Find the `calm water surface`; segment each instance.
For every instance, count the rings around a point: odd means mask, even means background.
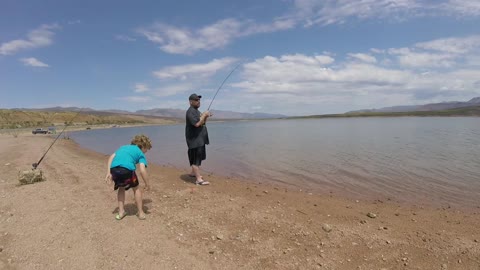
[[[470,207],[480,206],[480,118],[405,117],[401,118],[366,118],[244,121],[208,123],[211,144],[207,148],[207,159],[201,167],[205,170],[217,174],[236,177],[255,182],[274,182],[296,187],[305,191],[344,194],[352,198],[390,198],[398,201]],[[150,162],[188,169],[187,149],[184,137],[184,124],[179,125],[105,129],[75,132],[70,135],[82,146],[108,155],[121,145],[128,144],[135,134],[144,133],[152,139],[154,148],[146,154]]]

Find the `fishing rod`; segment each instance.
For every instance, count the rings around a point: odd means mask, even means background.
[[[209,107],[208,105],[207,111],[209,111],[212,104],[219,91],[227,80],[233,73],[241,64],[240,62],[228,75],[223,81],[217,90],[214,96],[211,101]]]
[[[72,122],[80,113],[83,109],[81,109],[69,120],[71,121],[66,122],[65,126],[61,132],[60,132],[52,143],[43,155],[39,160],[38,162],[32,164],[33,170],[34,170],[39,166],[41,162],[44,158],[48,152],[54,144],[63,133],[68,126],[69,124],[67,123],[72,123]]]

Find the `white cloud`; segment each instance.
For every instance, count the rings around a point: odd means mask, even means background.
[[[295,10],[292,15],[297,21],[302,22],[306,26],[319,25],[323,26],[333,24],[341,24],[353,19],[357,20],[376,19],[398,20],[400,21],[414,17],[421,17],[428,16],[432,17],[441,16],[452,16],[459,17],[476,16],[480,15],[480,2],[473,0],[441,0],[437,1],[423,0],[358,0],[354,1],[350,0],[326,0],[322,1],[314,0],[293,0]]]
[[[433,40],[433,41],[417,43],[415,46],[422,49],[429,50],[433,50],[447,53],[458,54],[463,54],[472,51],[472,50],[480,48],[480,35],[474,35],[469,37],[459,38],[449,38]]]
[[[379,18],[391,18],[398,15],[399,16],[405,13],[413,13],[422,6],[419,3],[419,1],[413,0],[358,0],[354,1],[348,0],[327,0],[323,1],[311,0],[294,0],[294,4],[296,8],[296,17],[300,20],[305,21],[305,26],[320,25],[326,25],[343,23],[350,18],[358,19]]]
[[[150,97],[140,96],[127,96],[125,97],[121,97],[117,98],[117,99],[129,102],[138,103],[143,103],[150,102],[152,99]]]
[[[153,95],[157,97],[164,97],[173,96],[177,94],[183,94],[194,91],[195,87],[196,86],[192,83],[186,82],[185,83],[177,84],[173,84],[165,85],[154,90]]]
[[[237,39],[248,36],[261,33],[269,33],[291,29],[300,25],[311,27],[315,25],[324,26],[335,24],[343,24],[352,20],[367,20],[372,19],[379,20],[402,21],[417,17],[428,17],[453,16],[460,18],[480,15],[480,2],[471,0],[442,0],[436,1],[424,0],[323,0],[290,0],[293,4],[293,8],[281,16],[271,19],[271,23],[258,23],[253,20],[230,18],[223,19],[196,29],[175,26],[162,23],[158,23],[136,30],[150,41],[159,45],[162,51],[173,54],[185,54],[190,55],[200,51],[209,51],[225,47]]]
[[[81,24],[81,20],[71,20],[67,22],[67,24],[72,25]]]
[[[52,39],[55,33],[51,30],[59,29],[59,25],[53,24],[51,25],[43,25],[27,34],[27,39],[19,39],[6,42],[0,45],[0,55],[10,55],[15,53],[21,50],[30,49],[47,46],[53,43]]]
[[[136,39],[126,35],[115,35],[115,38],[118,40],[129,42],[133,42],[137,40]]]
[[[35,58],[31,57],[32,58],[23,58],[19,60],[24,63],[24,65],[28,66],[39,67],[49,67],[49,65],[42,62]]]
[[[449,44],[471,44],[464,40],[474,40],[475,36],[469,37],[441,39],[416,44],[403,48],[377,49],[378,54],[376,58],[367,53],[348,53],[345,60],[335,59],[325,62],[318,62],[318,55],[297,55],[268,56],[254,60],[243,65],[241,80],[230,83],[228,91],[229,98],[246,102],[251,107],[232,104],[227,100],[219,101],[217,105],[227,104],[240,107],[236,109],[247,111],[254,106],[261,106],[263,111],[284,113],[294,115],[316,111],[320,113],[342,112],[356,108],[360,109],[398,105],[419,104],[449,100],[464,100],[480,95],[480,66],[471,64],[478,63],[478,49],[475,45],[447,46],[442,50],[437,49],[437,44],[444,44],[447,39]]]
[[[370,63],[376,63],[377,61],[375,57],[367,54],[359,53],[352,53],[348,54],[351,58],[365,62]]]
[[[167,53],[178,54],[192,54],[198,51],[203,50],[208,51],[224,47],[229,44],[234,40],[238,38],[255,34],[273,32],[293,28],[295,21],[288,19],[276,19],[270,24],[258,24],[248,20],[239,20],[230,18],[218,21],[213,24],[205,26],[199,29],[192,29],[182,28],[160,23],[155,24],[150,27],[138,30],[137,32],[143,35],[149,40],[160,45],[160,48]]]
[[[172,79],[177,79],[181,80],[192,79],[206,78],[212,76],[220,70],[222,70],[231,65],[237,61],[238,59],[226,57],[228,58],[215,59],[207,63],[203,64],[194,64],[174,66],[167,67],[153,72],[156,77],[163,80]]]
[[[469,63],[469,65],[475,65],[475,61],[472,61],[480,51],[480,36],[476,35],[458,38],[457,37],[438,39],[426,42],[422,42],[415,44],[410,48],[397,48],[389,49],[388,53],[397,57],[398,62],[403,66],[410,67],[425,68],[429,67],[448,68],[459,66]]]
[[[476,16],[480,15],[480,2],[475,0],[450,0],[440,5],[440,8],[443,9],[448,13],[452,13],[465,16]]]
[[[148,85],[142,83],[139,83],[135,84],[134,88],[134,92],[139,93],[141,93],[149,91],[149,89]]]
[[[451,67],[455,65],[455,55],[443,53],[429,52],[415,52],[410,49],[406,48],[400,49],[393,49],[389,50],[389,54],[397,56],[398,61],[402,66],[411,67],[415,67],[419,68],[424,67],[442,67],[446,68]]]

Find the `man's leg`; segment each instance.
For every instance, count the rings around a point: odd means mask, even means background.
[[[193,165],[191,166],[192,170],[191,175],[194,176],[195,176],[197,182],[202,181],[202,176],[200,174],[200,170],[199,166],[195,165]]]

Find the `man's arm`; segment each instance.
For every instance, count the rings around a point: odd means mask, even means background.
[[[206,111],[201,114],[200,119],[197,123],[194,124],[194,126],[198,128],[199,127],[205,124],[207,120],[211,115],[209,111]]]

